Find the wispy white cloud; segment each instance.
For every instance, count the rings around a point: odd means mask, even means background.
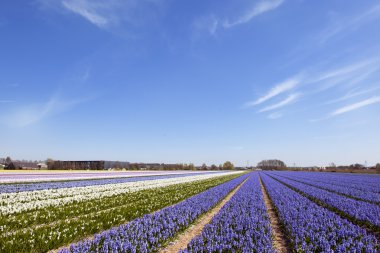
[[[335,116],[349,112],[367,106],[380,102],[380,96],[376,96],[359,102],[348,105],[345,106],[336,110],[329,115],[331,116]]]
[[[109,0],[105,1],[99,0],[37,0],[41,6],[41,10],[46,11],[53,10],[62,13],[69,13],[78,15],[85,20],[98,27],[122,35],[125,28],[131,28],[137,26],[142,26],[145,22],[156,18],[159,11],[165,1],[166,0],[130,0],[126,1],[122,0]],[[128,29],[127,35],[131,33],[131,29]]]
[[[314,68],[304,69],[297,75],[271,88],[267,93],[255,100],[244,104],[244,108],[256,106],[284,93],[297,89],[298,91],[302,92],[303,96],[315,96],[320,93],[339,85],[339,91],[345,90],[355,84],[362,84],[363,87],[368,87],[368,82],[362,83],[379,70],[379,58],[371,58],[358,61],[354,61],[342,66],[335,67],[334,65],[329,68],[324,68],[318,67]],[[262,112],[274,110],[291,103],[296,102],[300,95],[299,93],[293,93],[283,100],[276,104],[267,106],[258,112]],[[320,104],[331,104],[374,91],[380,88],[374,87],[355,92],[351,92],[343,95],[337,99],[325,102],[323,100]],[[328,118],[324,117],[320,119],[310,120],[313,122],[323,120]],[[270,119],[276,118],[277,114],[267,116]],[[331,92],[337,92],[337,89]]]
[[[326,105],[331,104],[332,104],[347,100],[351,98],[366,94],[371,92],[376,91],[380,89],[380,85],[379,87],[375,87],[368,89],[357,91],[357,89],[354,89],[350,91],[344,95],[336,99],[329,101],[325,103]]]
[[[367,68],[375,63],[376,65],[378,61],[374,59],[368,59],[361,61],[352,63],[342,67],[331,69],[333,70],[326,70],[322,71],[318,74],[312,76],[308,82],[319,82],[334,78],[342,77],[347,77],[351,74],[355,74],[356,72],[365,69],[363,68]]]
[[[81,16],[90,22],[97,26],[101,28],[105,27],[109,23],[108,19],[97,12],[96,8],[92,5],[90,1],[80,0],[78,0],[74,1],[70,0],[68,1],[63,1],[62,4],[66,9],[75,13]]]
[[[243,15],[234,21],[225,21],[223,25],[226,28],[230,28],[234,26],[246,23],[250,21],[255,17],[269,11],[273,10],[277,8],[282,4],[283,4],[284,0],[261,0],[260,2],[251,7],[251,9],[249,10]]]
[[[203,16],[196,19],[194,21],[192,25],[192,39],[195,40],[199,39],[200,37],[206,33],[211,36],[215,36],[220,22],[218,19],[215,15],[209,15],[207,16]]]
[[[380,17],[380,4],[375,4],[377,5],[372,6],[363,12],[355,16],[351,16],[343,18],[341,18],[321,32],[318,36],[319,43],[324,43],[333,37],[341,33],[348,31],[354,30],[363,25]]]
[[[302,94],[298,93],[293,93],[295,94],[290,94],[287,98],[283,100],[278,103],[271,105],[268,106],[263,108],[264,109],[259,110],[259,112],[264,112],[269,111],[280,108],[295,102],[300,96]]]
[[[248,102],[245,105],[245,107],[250,107],[258,105],[276,96],[292,89],[296,87],[299,83],[299,82],[298,78],[292,78],[280,83],[273,87],[263,96],[254,101]]]
[[[275,9],[279,7],[286,0],[261,0],[252,6],[250,6],[249,10],[245,12],[245,14],[239,17],[233,21],[225,20],[213,14],[205,16],[197,17],[194,21],[192,25],[193,30],[192,39],[198,40],[203,34],[207,33],[207,35],[215,36],[218,30],[223,29],[221,28],[228,29],[234,27],[234,26],[246,23],[250,21],[255,17],[264,13]]]
[[[7,115],[4,115],[3,119],[3,123],[11,127],[24,127],[32,125],[37,123],[49,117],[66,111],[81,103],[88,101],[89,99],[65,100],[57,95],[53,95],[46,103],[24,105],[16,108]]]
[[[270,114],[266,117],[269,119],[277,119],[282,117],[283,115],[283,114],[279,112],[275,112]]]
[[[379,58],[372,58],[359,61],[355,61],[342,66],[337,67],[333,66],[328,69],[323,69],[311,72],[303,75],[303,79],[301,81],[301,86],[305,89],[307,89],[309,93],[315,94],[327,91],[337,87],[341,90],[347,89],[351,89],[356,86],[360,85],[367,86],[368,84],[368,80],[374,75],[379,72],[380,68],[379,66],[380,60]]]
[[[305,89],[309,90],[306,93],[319,93],[325,91],[338,85],[342,85],[347,88],[354,85],[358,84],[364,81],[379,71],[380,67],[380,59],[373,56],[373,58],[350,62],[342,66],[338,66],[334,65],[327,68],[316,67],[316,68],[303,69],[297,77],[289,80],[297,80],[297,87],[301,89]],[[275,89],[276,87],[272,88]]]

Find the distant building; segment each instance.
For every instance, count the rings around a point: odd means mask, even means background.
[[[26,162],[14,161],[6,165],[4,169],[10,170],[23,169],[38,169],[37,163],[33,162]]]
[[[39,169],[47,169],[48,167],[48,165],[44,163],[38,163],[37,166]]]
[[[47,165],[49,170],[104,170],[105,168],[105,161],[49,161]]]

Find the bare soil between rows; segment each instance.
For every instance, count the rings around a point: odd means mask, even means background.
[[[212,219],[224,206],[235,194],[240,188],[247,180],[247,178],[232,191],[220,202],[212,209],[202,216],[192,225],[186,230],[178,236],[176,240],[172,242],[165,248],[160,251],[160,253],[177,253],[180,249],[185,249],[192,239],[201,234],[202,230],[207,224],[211,222]]]
[[[288,247],[287,248],[286,238],[282,232],[280,222],[276,212],[275,211],[272,201],[271,201],[269,196],[261,179],[261,177],[258,178],[260,182],[264,200],[267,209],[268,217],[269,215],[272,231],[272,244],[275,249],[278,253],[289,253],[290,251]]]

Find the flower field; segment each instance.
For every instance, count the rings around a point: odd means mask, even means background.
[[[201,235],[192,240],[183,252],[219,252],[223,250],[249,252],[253,251],[260,252],[276,252],[272,249],[271,242],[271,230],[269,218],[267,214],[262,195],[258,177],[258,174],[253,174],[224,207],[204,229]]]
[[[133,219],[171,205],[210,188],[237,177],[240,173],[209,173],[197,175],[185,175],[181,177],[153,178],[137,181],[100,184],[98,180],[94,181],[95,185],[82,186],[83,181],[74,181],[79,185],[68,188],[55,188],[39,190],[23,191],[18,187],[18,192],[6,192],[0,194],[1,215],[0,220],[0,252],[45,252],[59,247],[101,231],[127,222]],[[3,187],[11,187],[15,188],[15,185],[3,185]]]
[[[201,233],[191,236],[189,242],[181,248],[180,252],[281,252],[380,252],[380,176],[357,175],[326,173],[262,171],[245,173],[239,172],[222,172],[183,174],[169,174],[151,175],[144,177],[114,177],[69,181],[68,180],[5,184],[0,184],[0,252],[165,252],[165,248],[173,243],[181,235],[185,235],[190,228],[197,225],[198,220],[207,215],[224,199],[229,199],[208,224],[200,228]],[[280,249],[275,239],[280,234],[286,249]],[[280,224],[280,230],[274,227],[275,221]]]
[[[0,178],[0,183],[11,183],[18,182],[16,183],[29,182],[57,181],[79,180],[86,179],[113,178],[136,177],[157,176],[179,175],[184,174],[200,174],[205,173],[209,174],[211,172],[193,171],[181,171],[175,170],[177,171],[110,171],[112,172],[106,171],[24,171],[20,172],[8,171],[4,171]]]

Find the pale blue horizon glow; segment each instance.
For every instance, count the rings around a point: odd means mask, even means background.
[[[228,159],[237,165],[253,165],[264,159],[280,159],[289,165],[301,166],[360,163],[372,165],[380,161],[380,116],[380,4],[376,1],[334,1],[244,0],[231,1],[113,0],[47,0],[13,1],[7,0],[0,3],[0,157],[10,156],[16,159],[46,159],[77,160],[98,159],[137,162],[193,163],[221,164]]]

